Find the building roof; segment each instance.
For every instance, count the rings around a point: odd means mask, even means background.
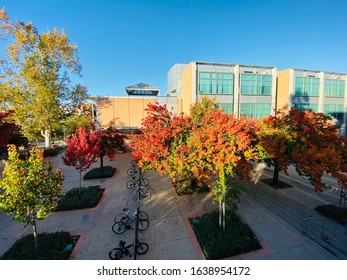
[[[125,86],[125,90],[128,94],[129,95],[154,95],[154,96],[158,95],[159,91],[160,91],[159,88],[154,87],[148,84],[141,82],[143,83],[140,83],[126,87]]]

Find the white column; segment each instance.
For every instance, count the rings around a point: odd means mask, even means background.
[[[271,100],[271,104],[270,115],[274,115],[275,109],[276,109],[277,91],[277,68],[273,68],[271,71],[272,77],[272,85]]]
[[[289,88],[289,95],[288,106],[288,110],[289,110],[294,106],[293,101],[293,99],[295,95],[295,74],[294,69],[290,69]]]
[[[233,102],[233,114],[237,117],[241,116],[240,115],[240,105],[239,103],[241,91],[240,88],[240,67],[239,65],[235,65],[234,68],[234,83]]]
[[[319,75],[319,91],[318,108],[318,112],[324,113],[324,86],[325,84],[324,75],[325,77],[324,72],[320,72]]]

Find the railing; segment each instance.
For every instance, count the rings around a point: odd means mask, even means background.
[[[307,236],[307,234],[309,226],[309,222],[313,221],[317,222],[321,221],[322,222],[320,226],[321,226],[321,231],[320,229],[321,237],[325,236],[324,235],[324,233],[326,229],[327,222],[334,222],[330,219],[326,218],[305,218],[303,221],[302,236]],[[339,226],[342,226],[339,223],[335,222],[334,230],[333,230],[333,235],[336,236],[337,230]],[[347,220],[346,218],[345,225],[344,235],[347,235]],[[316,223],[315,223],[316,225],[318,224]],[[332,233],[332,232],[328,232],[331,233]]]

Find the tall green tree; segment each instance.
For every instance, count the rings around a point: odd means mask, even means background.
[[[12,42],[7,48],[6,56],[0,62],[0,103],[14,110],[13,118],[17,124],[21,126],[26,136],[30,138],[38,130],[44,138],[46,148],[50,147],[52,131],[60,127],[60,121],[67,115],[72,114],[77,105],[87,98],[87,92],[86,87],[79,84],[71,85],[70,75],[80,75],[81,69],[77,53],[77,46],[71,43],[64,30],[60,32],[56,29],[39,34],[38,30],[30,22],[26,24],[20,20],[12,21],[7,15],[5,9],[0,9],[0,38],[4,39],[11,36]]]
[[[35,242],[35,251],[37,252],[38,248],[37,227],[37,220],[45,219],[49,216],[56,206],[58,197],[61,194],[63,186],[63,177],[60,170],[52,172],[53,165],[50,163],[47,164],[43,156],[42,151],[37,149],[31,150],[29,158],[25,160],[20,159],[15,146],[13,145],[9,147],[9,156],[7,161],[4,161],[5,167],[0,180],[0,209],[9,214],[14,214],[14,221],[22,222],[32,225]]]

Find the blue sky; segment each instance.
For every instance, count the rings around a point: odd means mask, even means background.
[[[53,1],[43,0],[1,0],[0,7],[5,7],[10,18],[26,22],[30,21],[42,32],[55,27],[59,29],[63,28],[72,42],[78,45],[83,78],[73,80],[87,86],[89,95],[124,95],[124,87],[141,82],[147,83],[160,88],[162,96],[167,90],[167,72],[176,63],[188,63],[192,61],[202,61],[271,66],[275,66],[280,70],[291,68],[300,68],[347,73],[347,0],[245,0],[241,1],[231,0],[227,1],[187,0],[141,0],[68,0]],[[4,43],[0,43],[1,54],[4,48]]]

